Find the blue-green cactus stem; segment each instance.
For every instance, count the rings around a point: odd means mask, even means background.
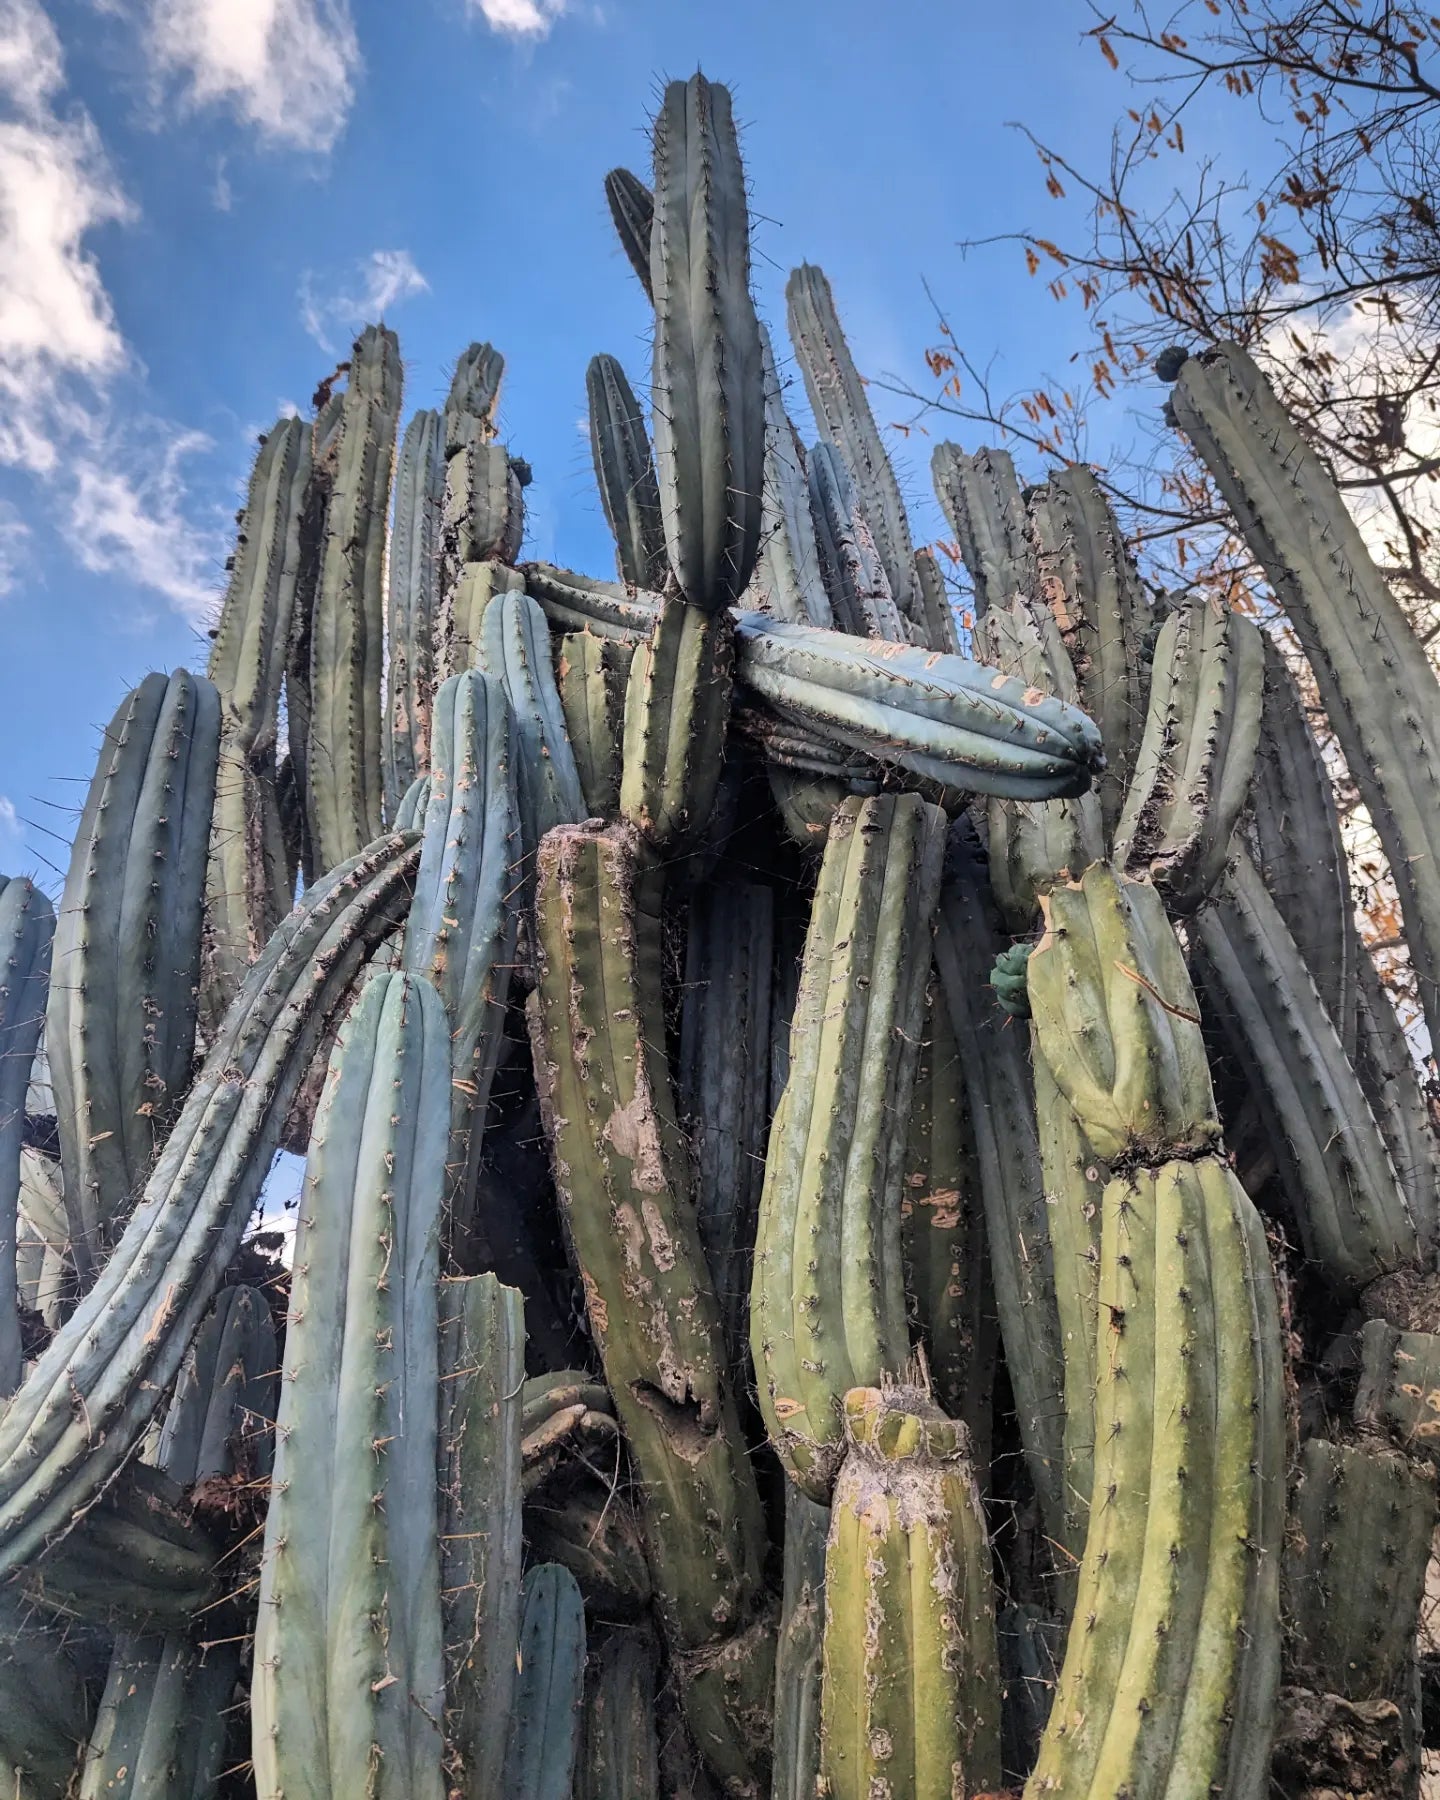
[[[891,590],[888,574],[865,515],[861,512],[843,458],[833,446],[823,442],[812,446],[808,456],[809,497],[822,581],[836,629],[858,636],[882,638],[899,643],[909,642],[905,624]]]
[[[607,202],[622,247],[648,298],[652,296],[651,265],[651,243],[655,209],[655,196],[641,179],[627,169],[618,166],[607,173],[604,184]]]
[[[829,445],[839,452],[854,484],[858,507],[873,535],[893,603],[906,618],[918,619],[911,535],[903,501],[865,391],[842,330],[828,280],[821,269],[806,263],[792,272],[786,287],[788,329],[814,417]]]
[[[760,326],[765,380],[766,437],[764,502],[761,555],[745,601],[746,607],[779,618],[805,621],[828,627],[834,622],[821,571],[810,502],[809,479],[801,441],[787,413],[769,332]]]
[[[978,621],[991,605],[1009,603],[1017,594],[1028,597],[1036,592],[1033,548],[1029,538],[1026,508],[1011,457],[1004,450],[984,449],[970,456],[951,443],[938,443],[932,455],[932,477],[937,497],[960,547],[961,557],[973,584],[973,611]]]
[[[584,1741],[576,1791],[577,1800],[661,1800],[656,1706],[657,1648],[651,1633],[622,1627],[607,1633],[591,1655],[584,1709]]]
[[[257,1791],[264,1798],[358,1794],[441,1800],[444,1669],[438,1543],[438,1274],[451,1078],[448,1023],[438,991],[420,976],[372,975],[337,1037],[311,1141],[297,1232],[254,1651],[252,1745]]]
[[[667,567],[665,541],[657,482],[642,410],[619,362],[613,356],[599,355],[591,360],[586,378],[592,456],[603,508],[616,543],[619,576],[627,586],[655,591],[663,585]]]
[[[793,1484],[786,1483],[782,1611],[777,1645],[774,1714],[774,1768],[771,1800],[814,1800],[820,1775],[820,1708],[826,1548],[831,1510],[806,1498]]]
[[[72,1631],[66,1622],[44,1619],[15,1592],[0,1593],[0,1790],[18,1800],[65,1800],[90,1731],[93,1706],[82,1669],[68,1641]]]
[[[422,410],[413,416],[406,427],[396,477],[394,518],[389,547],[386,631],[389,650],[386,673],[385,746],[385,802],[387,818],[396,823],[402,795],[429,766],[431,715],[436,679],[436,630],[441,586],[441,531],[444,497],[444,424],[437,410]]]
[[[57,922],[46,1037],[61,1143],[65,1196],[76,1266],[84,1283],[94,1278],[141,1189],[192,1073],[206,880],[220,735],[219,699],[211,683],[181,670],[169,678],[153,673],[126,699],[111,722],[76,834]]]
[[[652,845],[673,852],[696,845],[708,824],[720,784],[730,706],[734,653],[729,620],[674,598],[665,600],[652,634],[636,649],[630,665],[625,702],[620,811]]]
[[[458,359],[443,412],[443,453],[447,460],[471,444],[492,442],[496,431],[496,417],[505,367],[504,357],[489,342],[472,342]]]
[[[512,1800],[572,1800],[581,1733],[586,1653],[586,1631],[582,1596],[571,1573],[557,1564],[544,1564],[532,1569],[525,1578],[516,1685],[500,1792]]]
[[[565,633],[560,640],[557,667],[557,686],[589,816],[610,820],[619,815],[625,700],[634,647],[618,640],[585,630]]]
[[[0,1419],[0,1576],[24,1564],[55,1529],[93,1501],[135,1447],[175,1376],[251,1216],[301,1080],[370,951],[396,924],[409,904],[418,854],[412,840],[391,836],[312,887],[254,966],[216,1037],[135,1211],[99,1278],[46,1349]]]
[[[760,549],[765,459],[765,380],[759,329],[750,290],[749,226],[745,183],[728,90],[699,75],[667,84],[654,127],[655,177],[650,279],[655,309],[653,389],[655,456],[670,567],[681,592],[690,603],[713,613],[739,601],[751,578]]]
[[[639,644],[653,629],[660,610],[660,597],[633,592],[622,583],[598,580],[542,562],[528,562],[521,568],[525,589],[540,605],[556,634],[588,630],[594,634],[631,645]]]

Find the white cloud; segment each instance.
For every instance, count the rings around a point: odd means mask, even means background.
[[[79,107],[57,108],[65,76],[58,36],[39,0],[0,0],[0,462],[36,475],[81,537],[74,549],[82,564],[97,571],[121,570],[190,611],[197,606],[202,571],[214,560],[209,536],[195,531],[182,510],[179,462],[198,447],[196,436],[151,420],[144,445],[124,441],[113,425],[110,396],[115,382],[134,366],[87,238],[97,227],[137,216],[111,169],[92,119]],[[26,528],[10,513],[0,513],[0,589],[8,584]],[[115,507],[113,520],[100,515],[101,504]]]
[[[318,153],[329,152],[344,128],[363,61],[348,0],[149,0],[148,45],[160,73],[180,76],[192,105],[227,104],[264,138]]]
[[[302,322],[307,332],[327,351],[336,351],[342,338],[352,335],[364,324],[376,322],[393,306],[405,298],[427,291],[429,285],[408,251],[402,250],[376,250],[354,268],[343,286],[327,294],[317,291],[314,275],[308,270],[301,279],[299,294]]]
[[[12,591],[18,578],[19,566],[25,554],[31,534],[29,526],[21,518],[17,509],[8,503],[0,501],[0,598]]]
[[[519,37],[541,37],[548,33],[556,19],[568,9],[569,0],[468,0],[471,10],[478,10],[492,29]]]
[[[20,835],[22,828],[15,805],[7,796],[0,794],[0,835]]]

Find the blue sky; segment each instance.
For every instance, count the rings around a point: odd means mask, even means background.
[[[212,612],[257,431],[308,398],[362,321],[383,309],[406,354],[408,409],[437,402],[463,344],[488,337],[507,355],[502,434],[534,467],[527,551],[609,574],[612,560],[582,434],[585,364],[596,350],[617,353],[640,382],[648,368],[647,305],[612,236],[600,181],[615,162],[648,168],[647,118],[660,81],[700,67],[733,87],[755,202],[755,286],[763,315],[782,327],[785,273],[805,258],[826,267],[862,370],[923,379],[922,349],[935,335],[923,278],[945,304],[965,348],[1016,387],[1064,362],[1067,323],[1010,247],[962,255],[956,241],[1050,220],[1035,157],[1006,121],[1025,119],[1077,154],[1101,157],[1126,91],[1079,36],[1090,17],[1079,0],[1023,0],[1004,8],[923,0],[297,0],[0,0],[0,870],[45,878],[67,839],[104,719],[147,669],[204,664],[203,627]],[[941,529],[928,494],[928,442],[896,440],[921,536]]]

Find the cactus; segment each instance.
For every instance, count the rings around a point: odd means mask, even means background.
[[[220,711],[214,686],[181,670],[169,678],[154,673],[136,688],[112,720],[77,830],[56,927],[46,1038],[61,1140],[65,1200],[76,1266],[84,1285],[94,1279],[142,1186],[191,1076],[200,968],[203,914],[220,732]]]
[[[822,1700],[822,1765],[828,1792],[838,1800],[866,1800],[878,1793],[965,1796],[999,1784],[999,1681],[989,1549],[964,1424],[946,1419],[921,1391],[902,1388],[853,1390],[845,1399],[846,1455],[835,1492],[826,1557]]]
[[[747,604],[776,618],[803,620],[828,628],[834,622],[822,574],[810,501],[810,484],[800,441],[788,416],[769,332],[761,325],[761,345],[764,369],[766,434],[764,503],[761,554]]]
[[[252,969],[207,1056],[137,1208],[98,1280],[54,1337],[0,1420],[0,1575],[24,1565],[60,1522],[68,1522],[104,1489],[162,1400],[242,1234],[278,1144],[288,1107],[332,1016],[373,944],[392,927],[408,902],[417,853],[405,839],[386,838],[312,888]]]
[[[694,1187],[698,1229],[721,1314],[732,1367],[743,1370],[753,1245],[764,1168],[769,1092],[769,1049],[774,922],[774,890],[759,883],[737,881],[707,885],[690,905],[677,1078],[678,1099],[694,1154]]]
[[[774,1777],[771,1800],[813,1800],[820,1775],[820,1716],[826,1549],[830,1525],[830,1509],[810,1501],[795,1486],[787,1484],[785,1496],[784,1583],[776,1660]]]
[[[601,355],[592,359],[586,376],[592,456],[604,511],[616,543],[620,578],[627,586],[656,591],[663,585],[667,564],[658,488],[642,412],[622,368],[614,357]]]
[[[521,482],[515,464],[504,447],[477,438],[463,444],[446,461],[442,535],[445,591],[451,596],[466,565],[489,560],[515,564],[523,538],[524,514]]]
[[[630,645],[584,630],[564,634],[560,641],[556,683],[589,817],[614,818],[619,812],[621,777],[621,744],[628,677],[634,652]]]
[[[1360,1369],[1354,1404],[1354,1420],[1360,1427],[1388,1432],[1411,1457],[1440,1463],[1440,1338],[1430,1332],[1397,1329],[1381,1318],[1372,1318],[1358,1335]]]
[[[66,1800],[78,1756],[89,1735],[92,1711],[82,1670],[69,1649],[65,1625],[41,1617],[14,1594],[0,1594],[0,1787],[18,1800]]]
[[[586,1637],[582,1598],[571,1574],[557,1565],[548,1564],[530,1570],[523,1587],[523,1617],[517,1661],[516,1691],[504,1764],[503,1793],[518,1800],[571,1800],[578,1753],[582,1716]]]
[[[1178,911],[1194,910],[1214,887],[1224,871],[1232,832],[1249,793],[1261,723],[1264,643],[1259,628],[1216,600],[1208,600],[1176,610],[1165,621],[1156,640],[1148,712],[1123,810],[1115,830],[1112,852],[1117,865],[1144,868]]]
[[[1020,800],[1044,800],[1082,794],[1104,761],[1097,732],[1082,712],[985,666],[911,646],[859,644],[845,634],[743,614],[735,622],[738,680],[784,719],[931,780]]]
[[[18,1259],[26,1092],[46,1010],[55,917],[48,900],[27,879],[0,877],[0,1400],[19,1386],[23,1361],[19,1314]]]
[[[1204,991],[1252,1086],[1264,1095],[1279,1128],[1271,1137],[1280,1176],[1305,1249],[1333,1285],[1351,1291],[1377,1276],[1419,1260],[1422,1245],[1402,1187],[1366,1095],[1281,916],[1248,856],[1237,848],[1219,897],[1198,916],[1197,934]]]
[[[531,563],[522,566],[525,590],[539,603],[554,632],[567,633],[584,630],[634,646],[650,634],[659,615],[659,597],[634,593],[622,583],[597,580],[544,563]]]
[[[476,665],[501,682],[515,720],[521,848],[525,857],[532,860],[543,836],[556,825],[581,821],[586,815],[586,806],[553,674],[546,621],[538,605],[524,593],[498,593],[486,609]]]
[[[694,846],[714,807],[721,772],[732,681],[733,648],[727,619],[713,617],[684,601],[666,600],[651,635],[636,650],[630,665],[625,698],[620,811],[653,846],[670,850]]]
[[[655,210],[655,197],[640,179],[626,168],[615,168],[606,175],[604,184],[607,201],[622,247],[645,291],[647,299],[652,298],[651,244]]]
[[[221,732],[207,885],[208,931],[206,953],[208,1009],[218,1018],[291,903],[294,888],[286,864],[276,780],[278,713],[300,562],[300,525],[310,466],[308,433],[298,417],[282,418],[264,438],[252,474],[226,594],[217,625],[207,671],[220,699]]]
[[[449,1119],[450,1055],[444,1005],[428,981],[405,974],[374,975],[336,1040],[312,1139],[297,1240],[261,1579],[253,1690],[255,1775],[259,1795],[344,1792],[440,1797],[446,1791],[441,1769],[444,1672],[437,1529],[438,1253]]]
[[[910,531],[904,505],[866,395],[841,328],[829,283],[821,269],[807,264],[792,272],[786,290],[788,327],[814,416],[829,445],[839,452],[855,488],[858,508],[874,537],[888,593],[904,618],[919,619]]]
[[[931,649],[947,654],[960,655],[962,647],[955,613],[936,557],[930,549],[922,548],[915,552],[915,572],[916,592],[920,608],[922,641]],[[824,619],[815,619],[815,623],[826,623]]]
[[[441,1403],[438,1444],[442,1500],[440,1571],[446,1669],[445,1734],[450,1793],[481,1800],[497,1792],[505,1748],[503,1724],[509,1716],[514,1688],[521,1605],[521,1408],[524,1336],[522,1296],[488,1274],[444,1283],[439,1296]]]
[[[585,1702],[583,1757],[577,1789],[578,1800],[660,1800],[656,1708],[655,1646],[646,1634],[621,1629],[607,1635],[593,1655]]]
[[[305,809],[317,874],[356,856],[381,831],[383,808],[382,757],[382,658],[384,617],[383,576],[393,454],[402,385],[397,338],[383,327],[369,327],[355,342],[346,389],[328,443],[317,424],[311,479],[324,495],[324,518],[312,604],[297,607],[308,624],[308,737],[303,768]],[[293,683],[287,689],[294,715]]]
[[[385,748],[385,806],[387,818],[396,823],[402,797],[430,764],[431,712],[436,681],[436,630],[441,588],[441,535],[445,490],[444,423],[438,411],[422,410],[412,417],[405,431],[396,478],[395,509],[389,556],[386,629],[390,652],[386,672]]]
[[[851,484],[839,452],[822,442],[811,448],[808,458],[810,504],[822,581],[835,627],[853,635],[907,642],[906,630],[867,521],[857,509]]]
[[[1184,364],[1173,392],[1174,417],[1207,465],[1283,607],[1315,674],[1322,704],[1388,857],[1401,901],[1409,949],[1432,1042],[1440,1042],[1440,691],[1425,650],[1371,559],[1344,502],[1314,450],[1302,439],[1245,351],[1222,344]]]
[[[458,359],[443,413],[443,448],[446,461],[470,445],[491,443],[495,434],[495,421],[505,366],[503,357],[489,342],[472,342]]]
[[[940,443],[932,454],[932,476],[936,494],[959,546],[962,560],[972,579],[975,617],[982,618],[991,605],[1007,604],[1015,595],[1030,596],[1037,586],[1025,507],[1011,457],[1004,450],[982,450],[971,458],[951,443]]]
[[[726,1379],[722,1332],[677,1154],[660,996],[658,924],[639,885],[642,851],[631,827],[558,829],[541,844],[537,900],[538,982],[531,1020],[536,1074],[554,1153],[557,1189],[611,1392],[643,1482],[657,1604],[673,1644],[692,1652],[743,1629],[758,1591],[763,1537],[756,1491]]]
[[[710,612],[740,601],[753,571],[760,547],[765,449],[765,380],[759,327],[749,289],[749,244],[745,183],[727,91],[697,76],[667,85],[654,128],[655,181],[650,268],[655,317],[653,386],[655,455],[668,556],[679,589],[689,603]]]
[[[525,1518],[526,1537],[534,1558],[563,1564],[574,1575],[594,1616],[613,1620],[631,1620],[648,1617],[654,1596],[646,1555],[645,1536],[634,1501],[615,1491],[612,1480],[588,1476],[566,1485],[563,1495],[546,1491],[526,1505]]]
[[[908,1354],[899,1215],[906,1147],[903,1126],[913,1090],[928,968],[928,924],[937,896],[943,847],[943,816],[913,795],[846,802],[831,827],[811,918],[792,1027],[788,1076],[771,1131],[757,1233],[751,1309],[751,1341],[765,1424],[790,1477],[816,1502],[826,1502],[843,1452],[841,1405],[846,1390],[900,1375]]]

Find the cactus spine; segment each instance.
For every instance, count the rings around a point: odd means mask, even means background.
[[[444,1675],[437,1532],[438,1256],[449,1120],[450,1054],[444,1004],[428,981],[400,974],[373,975],[337,1040],[313,1134],[296,1248],[255,1645],[254,1744],[257,1789],[262,1796],[344,1793],[443,1797],[441,1762]]]

